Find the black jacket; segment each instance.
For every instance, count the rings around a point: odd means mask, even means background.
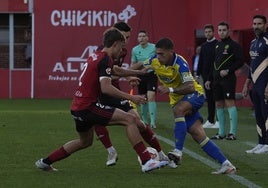
[[[209,42],[207,41],[201,45],[201,48],[199,60],[197,72],[198,77],[199,76],[201,75],[205,83],[208,79],[209,74],[212,70],[215,54],[215,47],[218,41],[216,39],[214,40]]]
[[[227,76],[235,76],[235,71],[244,65],[244,58],[242,49],[240,45],[229,37],[227,38],[222,40],[217,43],[215,49],[215,57],[213,65],[212,70],[209,75],[209,80],[211,80],[216,81],[221,79],[220,72],[221,70],[225,70],[228,69],[229,71]]]

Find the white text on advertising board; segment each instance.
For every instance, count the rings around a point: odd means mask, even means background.
[[[59,26],[84,26],[82,25],[89,26],[97,26],[102,27],[111,26],[115,23],[119,21],[123,21],[127,23],[132,17],[136,15],[136,13],[135,8],[130,5],[126,5],[128,6],[119,13],[116,13],[110,10],[104,10],[100,11],[92,10],[83,11],[79,10],[53,10],[50,17],[51,21],[51,24],[56,27]]]

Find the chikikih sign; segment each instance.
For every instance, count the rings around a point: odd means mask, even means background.
[[[34,88],[35,97],[46,98],[72,97],[74,91],[77,86],[79,77],[83,69],[85,63],[90,54],[94,53],[94,52],[102,42],[102,36],[103,32],[117,22],[122,21],[129,23],[135,20],[139,15],[136,9],[141,9],[140,3],[128,4],[118,0],[113,2],[107,1],[107,4],[102,4],[91,1],[83,2],[79,1],[75,6],[65,5],[61,3],[56,6],[57,2],[54,2],[52,6],[47,3],[45,7],[40,4],[46,4],[42,1],[37,1],[36,7],[43,7],[42,9],[34,11],[37,13],[35,21],[43,24],[36,24],[35,33],[35,44],[43,44],[36,46],[34,54],[35,59],[34,84]],[[122,67],[127,67],[129,66],[128,62],[125,62]],[[45,87],[40,87],[40,85],[45,85]],[[61,7],[56,9],[55,7]]]

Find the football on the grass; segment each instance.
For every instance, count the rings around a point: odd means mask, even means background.
[[[159,154],[156,149],[155,149],[151,147],[147,147],[147,150],[150,154],[152,159],[160,161],[159,160]],[[138,161],[140,164],[141,166],[142,164],[142,163],[140,158],[138,155]]]

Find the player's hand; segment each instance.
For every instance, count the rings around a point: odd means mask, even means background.
[[[147,103],[147,98],[143,95],[131,95],[131,96],[130,100],[134,103],[138,105],[144,104]]]
[[[242,93],[243,97],[247,97],[247,96],[249,92],[249,90],[247,86],[245,84],[242,90]]]
[[[169,88],[165,87],[161,85],[159,87],[158,85],[158,90],[159,94],[162,94],[160,95],[165,94],[169,93]]]
[[[132,87],[134,87],[138,85],[139,85],[140,81],[141,81],[140,78],[132,76],[131,77],[127,77],[127,79],[129,83]]]
[[[268,84],[265,89],[264,94],[266,101],[267,104],[268,96]]]
[[[210,88],[211,82],[210,81],[206,81],[205,84],[205,88],[208,90],[212,89]]]
[[[220,71],[220,76],[223,77],[227,76],[229,72],[229,70],[227,69],[223,70]]]
[[[146,73],[149,71],[147,70],[154,70],[154,68],[150,65],[145,65],[142,70],[143,71]]]

